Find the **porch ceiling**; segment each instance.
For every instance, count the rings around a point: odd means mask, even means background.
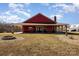
[[[21,25],[32,26],[64,26],[69,24],[67,24],[58,23],[56,24],[46,24],[34,23],[16,23],[13,25]]]

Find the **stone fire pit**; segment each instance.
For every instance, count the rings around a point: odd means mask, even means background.
[[[9,36],[4,36],[0,39],[5,40],[12,40],[17,38],[13,36],[11,36],[7,35]]]

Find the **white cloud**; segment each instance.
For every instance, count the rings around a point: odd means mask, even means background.
[[[9,4],[10,9],[10,13],[11,12],[18,14],[21,14],[27,17],[30,17],[31,16],[30,12],[31,11],[27,9],[26,12],[23,7],[25,6],[22,4]],[[11,10],[11,8],[12,8],[12,9]],[[12,10],[13,10],[13,11],[12,12]],[[28,11],[29,11],[29,12],[28,13]]]
[[[48,6],[47,7],[51,4],[49,3],[40,3],[44,6]]]
[[[7,23],[12,23],[23,22],[21,20],[23,19],[16,15],[7,16],[9,15],[2,15],[4,16],[0,16],[0,20],[2,20]]]
[[[27,12],[31,12],[31,10],[29,9],[27,9]]]
[[[21,18],[16,15],[13,15],[8,17],[7,18],[8,23],[10,20],[11,24],[12,22],[16,23],[21,21],[23,19]]]
[[[11,8],[16,8],[18,6],[16,4],[12,3],[10,3],[9,6]]]
[[[5,13],[4,11],[4,14],[9,16],[12,15],[10,11],[6,11]]]
[[[17,13],[25,15],[25,16],[29,17],[32,16],[28,13],[24,11],[19,11],[21,10],[17,11]]]
[[[72,6],[67,6],[63,7],[63,10],[66,12],[75,12],[76,10],[76,8],[75,7],[71,5]]]
[[[64,18],[63,17],[63,15],[56,15],[58,19]]]
[[[14,23],[21,22],[25,19],[22,17],[29,18],[31,16],[30,11],[31,10],[25,10],[24,8],[24,4],[16,4],[12,3],[11,5],[11,3],[7,6],[9,6],[9,10],[5,11],[2,16],[1,14],[0,16],[0,20],[3,20],[5,22],[12,23],[13,22]],[[23,15],[23,17],[21,16],[18,15]]]
[[[0,20],[8,23],[12,23],[23,22],[24,21],[24,17],[27,18],[29,18],[31,16],[30,11],[31,10],[27,9],[25,11],[24,6],[26,4],[21,4],[11,3],[9,4],[8,5],[9,9],[1,14],[0,15]],[[18,15],[23,15],[23,17],[21,16]],[[27,5],[28,5],[28,4],[27,3]]]
[[[10,3],[9,6],[11,8],[23,8],[24,6],[25,5],[21,4]]]
[[[75,12],[76,10],[75,6],[71,5],[63,4],[57,4],[53,7],[61,7],[62,9],[62,11],[67,12]]]
[[[56,15],[52,15],[49,17],[54,18],[54,16],[58,17],[56,18],[59,19],[63,18],[63,15],[58,14]]]
[[[76,9],[76,12],[77,10],[79,14],[79,3],[73,3],[73,5]]]
[[[67,4],[58,3],[51,6],[54,7],[60,7],[58,6],[62,7],[65,7],[66,5]]]
[[[24,3],[26,7],[27,6],[28,6],[32,3]]]
[[[49,7],[47,8],[52,10],[53,8],[56,9],[57,13],[55,14],[63,14],[71,12],[73,13],[77,11],[78,8],[79,10],[79,4],[71,4],[59,3],[54,3],[56,4],[52,3],[51,4],[49,3],[44,3],[46,4],[41,4],[43,5],[47,7]],[[62,9],[57,9],[60,8]]]
[[[79,8],[79,3],[73,3],[74,6],[78,8]]]

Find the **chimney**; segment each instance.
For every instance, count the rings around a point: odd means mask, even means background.
[[[57,23],[57,19],[55,15],[54,18],[55,23]]]

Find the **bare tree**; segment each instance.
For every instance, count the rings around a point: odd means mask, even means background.
[[[14,32],[18,32],[22,30],[21,29],[19,26],[14,26],[13,24],[5,23],[0,23],[0,33],[3,32],[12,32],[10,33],[14,34]]]

